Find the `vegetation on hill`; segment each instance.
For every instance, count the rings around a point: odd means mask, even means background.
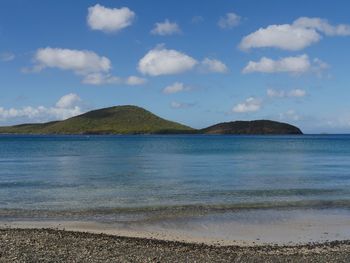
[[[290,124],[273,121],[267,120],[256,120],[254,121],[239,121],[220,123],[206,128],[201,130],[202,133],[209,134],[243,134],[252,135],[257,134],[261,135],[270,134],[302,134],[300,129]]]
[[[98,110],[94,110],[81,115],[70,118],[66,120],[39,124],[25,124],[7,127],[0,127],[0,133],[34,134],[154,134],[191,133],[195,131],[195,130],[187,126],[174,122],[163,119],[144,109],[136,106],[117,106]]]
[[[288,124],[268,120],[246,121],[240,121],[221,123],[214,125],[204,129],[198,130],[192,128],[178,123],[163,119],[148,111],[140,107],[139,106],[119,106],[90,111],[84,114],[64,120],[38,124],[24,124],[6,127],[0,127],[0,133],[17,134],[195,134],[288,134],[302,134],[299,128]]]

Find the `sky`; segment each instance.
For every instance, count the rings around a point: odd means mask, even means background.
[[[93,109],[121,105],[137,105],[165,118],[197,128],[201,128],[221,122],[240,120],[268,119],[295,124],[307,133],[350,133],[350,75],[348,71],[350,64],[350,2],[346,0],[311,0],[307,1],[291,0],[233,0],[229,1],[177,0],[128,1],[124,0],[79,1],[1,0],[0,7],[0,126],[31,122],[40,122],[68,118]]]

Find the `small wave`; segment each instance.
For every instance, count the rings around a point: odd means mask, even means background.
[[[78,185],[70,184],[64,184],[50,183],[42,181],[12,181],[14,182],[8,181],[10,182],[0,182],[0,188],[29,188],[36,187],[48,189],[49,188],[54,188],[71,187],[75,187]]]
[[[0,219],[14,219],[19,218],[42,219],[76,219],[80,220],[93,218],[98,220],[102,218],[110,218],[108,219],[119,221],[120,218],[133,219],[140,219],[144,220],[146,218],[150,220],[154,219],[187,216],[198,216],[213,213],[221,213],[248,210],[265,210],[269,209],[278,210],[284,209],[288,210],[299,209],[350,209],[350,200],[312,200],[308,201],[294,201],[272,202],[239,203],[223,204],[201,204],[165,206],[128,207],[106,208],[98,208],[79,210],[37,210],[15,209],[0,209]]]

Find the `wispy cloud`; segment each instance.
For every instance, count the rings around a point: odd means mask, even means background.
[[[190,87],[186,86],[181,82],[176,82],[168,86],[163,89],[163,93],[168,94],[173,94],[181,92],[190,90]]]
[[[289,91],[272,89],[270,88],[271,89],[267,89],[267,93],[268,97],[273,98],[284,98],[301,97],[305,97],[306,95],[306,91],[302,89],[295,89],[289,90]]]
[[[163,22],[161,22],[155,23],[154,27],[151,31],[151,34],[155,35],[159,35],[164,36],[177,34],[181,33],[181,30],[178,24],[174,22],[172,22],[167,19]]]
[[[15,58],[15,54],[11,52],[2,52],[4,53],[0,53],[0,60],[4,62],[8,62],[14,60]]]
[[[231,12],[232,13],[228,13],[224,16],[220,18],[218,22],[218,26],[223,29],[229,29],[235,27],[239,25],[241,21],[241,17],[235,13]]]
[[[174,102],[171,102],[170,106],[172,107],[170,108],[177,109],[183,109],[192,107],[196,104],[192,103],[188,103],[180,102],[172,101]]]

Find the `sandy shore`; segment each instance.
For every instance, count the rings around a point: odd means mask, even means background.
[[[166,219],[130,221],[95,221],[44,219],[28,220],[24,219],[0,220],[0,263],[5,262],[350,262],[350,241],[349,212],[328,210],[316,211],[261,211],[239,212],[228,214],[211,214],[200,217],[178,217]]]
[[[0,262],[350,262],[350,241],[336,241],[319,244],[311,244],[295,246],[248,246],[244,247],[238,246],[213,246],[202,244],[194,244],[179,242],[140,238],[120,237],[111,235],[66,231],[50,229],[0,229]]]
[[[279,245],[297,245],[311,243],[319,243],[344,240],[350,240],[350,230],[349,211],[325,210],[318,211],[308,210],[276,211],[264,210],[254,211],[255,210],[230,213],[212,214],[201,216],[184,217],[180,216],[170,218],[131,220],[118,221],[113,217],[108,221],[96,220],[53,219],[24,219],[0,220],[0,228],[45,228],[95,233],[102,233],[110,235],[145,238],[155,238],[161,240],[194,243],[204,243],[208,245],[222,245],[249,246],[278,244]]]

